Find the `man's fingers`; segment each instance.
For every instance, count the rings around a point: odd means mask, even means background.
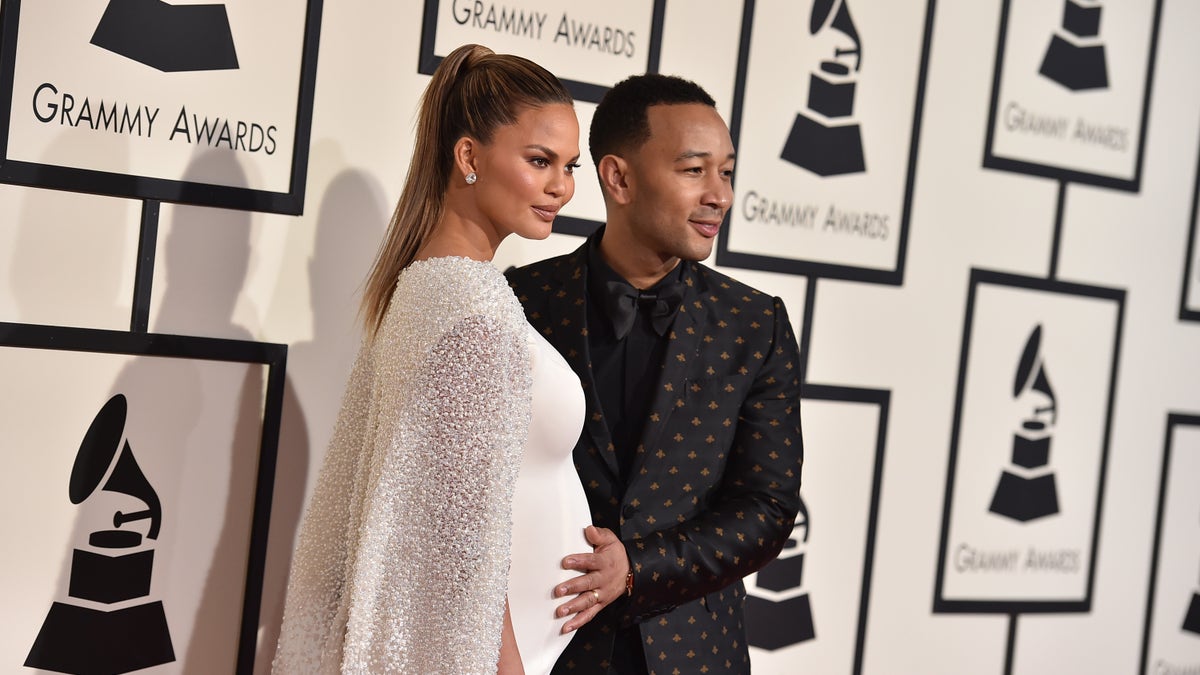
[[[561,605],[556,609],[556,616],[563,617],[583,612],[593,607],[603,607],[604,603],[599,592],[594,589],[577,593],[575,597],[568,602]]]
[[[593,573],[588,573],[574,578],[562,583],[555,587],[554,592],[554,597],[565,597],[569,595],[576,595],[586,593],[592,589],[596,589],[599,585],[597,576]]]
[[[583,626],[595,617],[600,611],[600,606],[595,606],[581,613],[570,621],[564,624],[562,628],[562,633],[564,634],[572,632]]]
[[[588,526],[585,530],[585,537],[589,543],[594,547],[599,547],[606,544],[619,543],[619,539],[613,531],[607,528],[600,528],[593,526]]]
[[[605,605],[598,591],[594,590],[579,594],[576,598],[560,607],[557,611],[558,617],[564,617],[573,613],[577,614],[561,627],[561,633],[565,634],[576,630],[594,618]]]
[[[570,555],[564,558],[561,565],[565,569],[575,570],[585,572],[600,569],[603,563],[603,559],[598,555],[594,553],[581,553]]]

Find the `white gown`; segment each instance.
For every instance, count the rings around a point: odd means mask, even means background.
[[[549,672],[573,634],[560,635],[561,627],[567,620],[554,617],[555,608],[570,598],[556,599],[551,595],[555,585],[579,574],[561,568],[561,559],[569,554],[591,551],[582,531],[591,522],[588,505],[572,460],[572,452],[581,432],[585,414],[585,401],[578,377],[558,352],[531,327],[529,331],[533,370],[531,423],[513,498],[512,516],[513,524],[508,599],[518,646],[527,675],[543,675]]]
[[[418,673],[422,675],[494,675],[500,646],[505,594],[509,599],[515,631],[528,674],[548,672],[568,640],[557,635],[563,621],[554,617],[553,585],[572,575],[559,567],[565,554],[589,550],[581,531],[591,520],[571,458],[585,411],[579,380],[552,347],[533,331],[501,272],[490,263],[458,258],[436,258],[413,263],[400,274],[388,311],[374,339],[364,343],[348,383],[338,422],[304,519],[290,575],[284,618],[274,666],[276,673]]]

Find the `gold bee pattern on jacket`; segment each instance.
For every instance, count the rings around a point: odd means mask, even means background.
[[[647,374],[646,385],[654,388],[627,485],[620,480],[616,452],[599,404],[587,358],[587,243],[575,252],[506,273],[533,326],[564,355],[583,381],[589,414],[573,456],[597,526],[613,529],[626,543],[634,574],[633,597],[616,601],[580,629],[553,672],[604,674],[617,630],[637,623],[650,674],[750,672],[743,617],[745,594],[742,579],[774,559],[790,535],[798,507],[803,448],[800,424],[800,355],[783,302],[698,263],[684,262],[685,297],[667,337],[669,341],[661,368]]]

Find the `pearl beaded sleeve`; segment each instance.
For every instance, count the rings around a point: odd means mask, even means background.
[[[352,373],[335,433],[305,520],[294,560],[275,670],[284,673],[495,673],[499,650],[509,561],[512,493],[529,424],[531,375],[527,327],[520,307],[498,270],[489,264],[460,258],[440,258],[414,263],[402,274],[383,325],[373,341],[364,345]]]

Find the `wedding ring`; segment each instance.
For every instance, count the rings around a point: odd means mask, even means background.
[[[600,596],[599,594],[596,590],[592,589],[591,592],[595,598],[596,604],[600,604]]]

